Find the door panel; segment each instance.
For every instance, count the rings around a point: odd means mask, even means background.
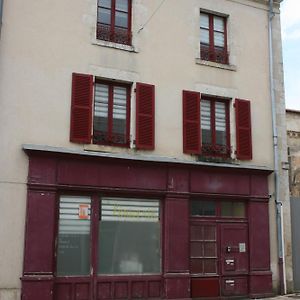
[[[221,224],[221,265],[222,275],[229,275],[248,274],[248,231],[247,224]]]

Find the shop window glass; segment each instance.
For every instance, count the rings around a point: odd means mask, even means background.
[[[84,275],[90,275],[90,223],[91,199],[88,197],[66,196],[61,196],[59,204],[59,223],[58,236],[57,259],[57,275],[61,276]]]
[[[221,203],[221,216],[224,217],[231,217],[244,218],[246,213],[245,210],[245,203],[241,202],[225,202],[225,201]]]
[[[213,201],[206,201],[192,200],[191,205],[191,215],[194,216],[214,216],[216,215],[215,202]]]
[[[159,200],[132,199],[128,198],[103,198],[101,202],[101,207],[99,227],[98,264],[98,274],[142,274],[161,273],[160,233],[160,221],[159,217],[160,213],[159,204]]]

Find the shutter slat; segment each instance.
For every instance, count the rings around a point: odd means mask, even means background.
[[[251,122],[251,114],[250,101],[240,99],[236,99],[235,103],[236,115],[236,128],[237,150],[237,158],[243,160],[252,160],[252,145]]]
[[[149,150],[153,150],[155,146],[155,86],[153,85],[141,83],[137,83],[136,86],[136,148],[139,149]]]
[[[93,76],[89,75],[72,73],[72,92],[71,115],[70,138],[70,142],[81,143],[90,143],[91,141],[92,108],[93,86]]]
[[[189,154],[200,154],[201,150],[200,133],[200,93],[196,92],[188,91],[183,91],[183,152]]]

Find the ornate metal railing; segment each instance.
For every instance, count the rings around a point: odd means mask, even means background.
[[[108,144],[106,145],[113,144],[125,145],[127,144],[126,135],[124,134],[113,133],[109,135],[108,134],[107,132],[99,131],[100,130],[95,130],[93,136],[93,142],[96,144]]]
[[[130,31],[129,30],[124,28],[114,27],[114,28],[109,25],[102,24],[98,23],[97,26],[97,39],[107,41],[113,42],[126,45],[131,45],[131,39],[132,35]]]
[[[222,145],[203,144],[202,145],[202,154],[208,156],[214,156],[229,157],[231,152],[231,148],[229,146],[223,145]]]
[[[216,62],[216,63],[229,64],[229,57],[228,53],[225,49],[216,47],[212,49],[207,45],[205,45],[201,44],[200,51],[201,59],[204,60]]]

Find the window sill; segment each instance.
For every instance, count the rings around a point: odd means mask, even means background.
[[[83,147],[85,151],[101,152],[112,153],[117,153],[121,151],[122,152],[124,151],[128,153],[130,152],[130,148],[129,146],[123,147],[125,146],[114,146],[110,145],[90,144],[84,144],[84,147]]]
[[[218,63],[210,61],[203,60],[199,58],[196,58],[195,60],[196,64],[208,66],[231,71],[237,71],[237,69],[235,65],[230,65]]]
[[[128,45],[111,42],[100,40],[93,38],[92,40],[92,44],[95,45],[111,48],[127,51],[129,52],[138,53],[138,52],[135,47]]]

